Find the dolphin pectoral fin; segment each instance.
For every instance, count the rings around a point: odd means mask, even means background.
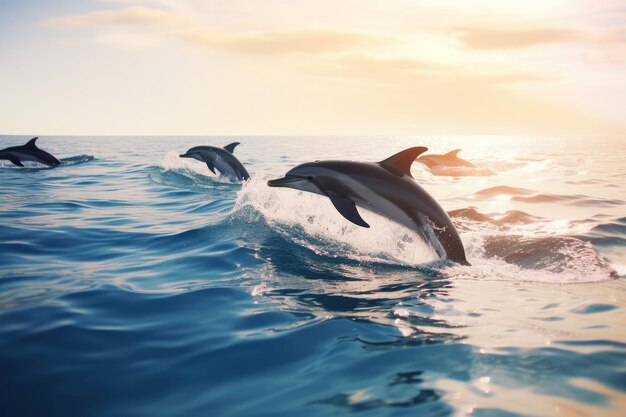
[[[213,174],[217,175],[215,169],[215,168],[211,161],[206,161],[206,164],[208,168]]]
[[[340,196],[336,194],[327,194],[336,209],[338,210],[340,214],[353,223],[357,225],[362,227],[369,228],[369,224],[364,221],[358,212],[356,206],[354,202],[348,198]]]
[[[15,158],[10,158],[9,161],[13,163],[15,165],[20,167],[24,167],[24,166],[19,159]]]
[[[416,160],[417,157],[429,149],[425,147],[413,147],[400,152],[384,160],[379,163],[381,166],[397,175],[402,176],[403,174],[412,177],[411,170],[412,163]]]
[[[39,137],[35,137],[30,140],[23,146],[31,148],[37,148],[36,143],[35,143],[38,138]]]
[[[234,151],[235,147],[239,145],[241,143],[237,142],[233,142],[235,143],[232,143],[223,147],[226,150],[232,154]]]

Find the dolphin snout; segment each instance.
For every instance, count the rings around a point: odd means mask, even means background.
[[[294,176],[289,176],[289,175],[282,178],[267,181],[267,185],[271,187],[288,187],[290,183],[292,183],[297,182],[302,180],[301,178]]]
[[[180,154],[179,157],[183,158],[187,158],[191,156],[187,154],[186,154]]]

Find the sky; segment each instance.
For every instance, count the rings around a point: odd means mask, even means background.
[[[58,2],[43,0],[0,1],[0,134],[51,135],[560,135],[626,134],[626,1],[604,0],[487,1],[483,0],[312,0],[66,0]]]

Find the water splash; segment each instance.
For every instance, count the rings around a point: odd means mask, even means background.
[[[193,173],[206,176],[215,176],[209,170],[206,164],[187,158],[180,158],[179,153],[175,151],[169,151],[158,164],[159,167],[165,170]]]
[[[538,282],[559,284],[603,281],[615,278],[616,273],[612,266],[596,251],[590,243],[573,236],[587,232],[593,228],[593,222],[551,220],[536,218],[532,222],[518,223],[519,215],[512,217],[510,222],[498,222],[493,215],[480,214],[472,219],[465,217],[455,217],[454,221],[461,234],[472,267],[466,268],[455,266],[446,269],[449,276],[456,279],[501,280],[520,282]],[[527,220],[531,217],[523,216]]]
[[[428,245],[414,232],[383,217],[368,211],[362,210],[362,214],[371,227],[367,229],[354,225],[341,216],[327,199],[312,194],[290,190],[277,190],[266,185],[268,178],[255,178],[244,184],[237,197],[236,208],[240,210],[249,207],[260,213],[270,226],[295,243],[306,247],[315,253],[333,257],[348,257],[363,261],[371,261],[387,263],[398,263],[410,266],[414,266],[439,260],[433,248]]]
[[[518,212],[505,214],[480,215],[491,221],[478,221],[474,218],[458,217],[454,220],[463,240],[471,267],[452,266],[443,268],[449,277],[461,279],[485,279],[555,283],[593,282],[615,278],[615,271],[590,244],[569,235],[589,231],[594,225],[586,222],[550,221]],[[290,190],[277,190],[266,186],[266,178],[256,178],[244,184],[237,197],[235,211],[243,211],[249,208],[260,214],[270,227],[295,244],[305,247],[316,254],[334,258],[345,257],[364,262],[394,263],[412,267],[439,261],[435,251],[414,232],[383,217],[365,210],[361,212],[370,225],[370,229],[361,228],[346,221],[326,199],[312,194]]]
[[[96,158],[92,155],[80,155],[76,156],[70,157],[60,159],[61,163],[61,166],[68,166],[77,165],[93,161]]]

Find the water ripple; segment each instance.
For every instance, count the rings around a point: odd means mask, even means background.
[[[215,177],[202,162],[179,159],[177,154],[194,145],[229,143],[223,138],[110,138],[46,138],[51,150],[60,155],[82,155],[63,159],[62,167],[18,169],[4,164],[0,167],[0,374],[0,415],[171,416],[219,415],[226,416],[428,415],[435,416],[467,415],[488,417],[574,415],[622,416],[626,385],[626,341],[624,337],[626,220],[623,216],[624,168],[618,152],[593,154],[584,143],[527,138],[389,138],[241,138],[236,152],[254,177],[241,185]],[[472,267],[460,267],[442,260],[413,232],[365,211],[371,231],[347,223],[324,197],[268,188],[265,183],[298,163],[320,158],[341,159],[359,149],[358,160],[380,160],[395,150],[420,143],[438,151],[460,147],[458,141],[465,141],[468,157],[495,175],[475,177],[436,176],[415,164],[414,177],[448,209],[466,247]],[[608,139],[604,146],[593,146],[596,153],[616,145]]]

